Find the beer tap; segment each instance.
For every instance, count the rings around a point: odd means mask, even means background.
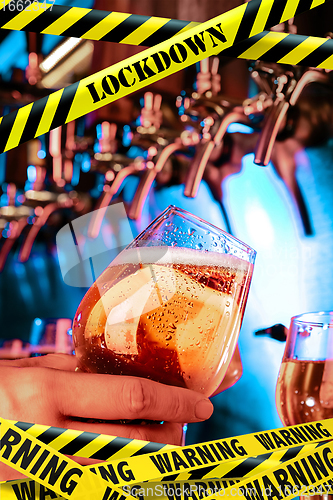
[[[25,72],[26,78],[29,84],[33,86],[38,85],[42,77],[39,65],[43,57],[41,52],[42,42],[43,35],[32,32],[26,32],[27,46],[29,54],[28,59],[28,65]]]
[[[160,94],[154,97],[151,92],[147,92],[144,97],[144,106],[141,112],[140,122],[143,124],[136,128],[139,135],[135,135],[133,143],[143,143],[148,146],[145,164],[145,170],[138,186],[131,204],[128,216],[133,220],[137,220],[141,215],[144,203],[155,180],[158,174],[163,168],[165,164],[172,154],[180,150],[186,150],[191,141],[189,134],[185,130],[181,134],[160,128],[162,121],[162,113],[160,109],[162,100]]]
[[[301,76],[296,76],[291,70],[284,73],[279,68],[280,74],[277,78],[277,84],[274,91],[273,103],[267,114],[255,151],[255,163],[262,166],[267,166],[271,158],[273,147],[278,137],[286,128],[287,116],[288,110],[296,104],[305,87],[311,83],[329,84],[329,73],[309,67]],[[296,167],[295,161],[290,166],[289,162],[280,162],[276,167],[277,171],[287,187],[295,203],[306,235],[312,235],[313,231],[306,205],[295,175]]]
[[[88,234],[89,238],[95,238],[98,236],[107,208],[127,177],[140,172],[146,168],[144,158],[139,156],[134,160],[122,154],[117,153],[118,147],[118,143],[116,139],[117,125],[104,122],[98,126],[98,131],[97,135],[98,139],[98,152],[95,152],[92,162],[92,170],[103,174],[105,181],[103,188],[103,192],[97,203],[88,227]],[[144,121],[145,125],[152,126],[149,114],[147,113]]]
[[[185,183],[184,194],[188,197],[195,198],[207,164],[214,150],[222,146],[224,137],[228,127],[231,123],[240,122],[247,125],[251,125],[249,118],[244,112],[243,103],[235,102],[225,99],[221,96],[217,95],[220,89],[220,81],[217,77],[218,63],[218,59],[214,57],[211,71],[209,71],[209,64],[208,60],[201,61],[200,71],[197,77],[196,87],[200,94],[194,93],[192,103],[187,111],[188,121],[191,119],[191,115],[196,115],[197,121],[200,116],[201,140],[196,149],[195,155],[191,163]]]
[[[307,85],[314,82],[324,84],[329,84],[329,78],[328,73],[323,71],[312,68],[307,69],[301,76],[296,75],[294,71],[291,67],[287,71],[283,71],[282,67],[276,64],[272,65],[265,64],[264,66],[259,62],[261,69],[269,70],[277,84],[273,90],[273,102],[267,114],[256,148],[254,162],[259,165],[263,166],[267,166],[270,160],[273,147],[278,135],[281,131],[288,111],[290,107],[295,106],[302,92]],[[254,71],[255,76],[259,71]]]
[[[182,143],[180,139],[172,143],[167,145],[162,151],[158,157],[155,163],[151,160],[146,161],[146,170],[142,178],[136,191],[128,214],[131,219],[136,220],[140,217],[143,207],[145,201],[149,193],[151,187],[157,175],[162,169],[169,157],[175,152],[183,148]]]
[[[52,159],[52,168],[53,180],[56,185],[61,188],[65,186],[65,184],[71,182],[73,175],[73,162],[75,153],[80,151],[80,144],[76,143],[75,132],[75,120],[67,124],[65,128],[65,145],[63,150],[62,145],[62,128],[61,126],[50,131],[49,138],[49,152]]]
[[[250,121],[244,113],[241,107],[239,110],[230,112],[223,117],[215,135],[211,136],[208,132],[204,132],[205,139],[203,139],[197,149],[189,170],[184,191],[185,196],[192,198],[196,197],[198,189],[204,173],[204,171],[214,149],[221,146],[226,132],[229,125],[236,122],[240,122],[247,125],[251,125]],[[209,122],[207,118],[205,122]]]
[[[9,183],[7,189],[8,205],[0,208],[0,227],[2,228],[1,237],[3,244],[0,251],[0,272],[2,272],[9,254],[16,241],[20,236],[25,227],[28,225],[29,217],[33,216],[33,209],[30,208],[23,205],[19,206],[16,206],[16,197],[17,189],[14,183]]]
[[[291,70],[283,71],[281,67],[275,65],[273,73],[275,77],[276,84],[274,90],[274,94],[272,106],[269,109],[256,147],[254,163],[262,166],[266,166],[270,160],[272,149],[279,131],[282,127],[288,110],[290,105],[289,99],[293,93],[297,85],[297,81],[293,71]]]
[[[221,89],[221,77],[218,72],[219,66],[219,60],[216,56],[212,61],[211,70],[209,63],[209,58],[203,59],[200,63],[200,70],[197,75],[196,80],[196,92],[200,95],[205,95],[209,98],[218,95]]]
[[[19,262],[26,262],[30,255],[33,244],[40,230],[47,222],[52,213],[53,213],[57,210],[67,208],[72,208],[78,202],[77,193],[72,191],[69,194],[65,193],[57,194],[53,193],[49,193],[52,197],[52,201],[43,207],[40,200],[38,200],[38,204],[35,210],[35,220],[19,252]]]
[[[26,262],[30,255],[33,244],[41,228],[45,225],[52,213],[59,209],[70,208],[78,209],[80,207],[78,195],[74,190],[68,193],[62,192],[52,192],[45,189],[46,171],[44,160],[40,158],[39,152],[41,145],[40,141],[38,139],[30,141],[28,149],[28,162],[35,172],[34,179],[28,187],[24,195],[24,202],[22,206],[31,211],[30,216],[32,224],[20,249],[19,258],[19,262]],[[59,157],[57,156],[60,133],[59,129],[52,140],[51,149],[54,155],[53,159]],[[61,171],[55,169],[53,164],[53,175],[59,190],[60,182],[62,179]],[[55,167],[59,167],[59,162]]]
[[[97,142],[95,142],[93,156],[91,160],[91,170],[103,174],[105,178],[105,181],[110,182],[114,179],[114,173],[111,166],[114,161],[116,153],[118,149],[118,143],[116,138],[117,126],[115,123],[111,123],[104,121],[96,126],[97,136]]]

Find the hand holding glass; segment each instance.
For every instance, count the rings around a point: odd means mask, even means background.
[[[73,335],[79,366],[83,371],[137,376],[147,378],[166,384],[189,388],[210,396],[221,383],[235,349],[249,289],[255,257],[255,251],[216,227],[178,208],[169,207],[138,236],[108,267],[89,290],[80,304],[73,322]]]

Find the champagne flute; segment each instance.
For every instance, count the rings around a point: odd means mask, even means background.
[[[326,419],[333,417],[333,312],[317,312],[313,313],[306,313],[292,318],[278,379],[276,393],[276,403],[279,415],[284,425],[288,426]],[[320,499],[333,496],[332,495],[310,495],[314,499]]]
[[[119,374],[144,377],[166,384],[189,388],[209,396],[220,386],[235,350],[250,285],[256,252],[243,243],[214,226],[181,209],[170,206],[156,219],[129,245],[116,258],[99,277],[84,297],[73,320],[73,337],[80,370],[89,372]]]

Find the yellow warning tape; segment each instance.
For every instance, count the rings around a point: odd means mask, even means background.
[[[245,39],[250,33],[254,35],[264,30],[267,24],[277,24],[287,20],[291,12],[295,14],[308,8],[307,0],[264,0],[260,2],[253,0],[249,2],[159,44],[54,93],[49,96],[5,116],[0,123],[0,152],[9,150],[24,142],[98,109],[161,79],[234,45]],[[321,63],[321,67],[329,68],[333,65],[330,56]]]
[[[126,44],[152,46],[168,39],[175,35],[192,28],[201,23],[150,16],[144,16],[118,12],[110,12],[93,9],[55,5],[51,3],[41,2],[35,2],[33,6],[27,5],[31,0],[23,1],[15,6],[14,2],[11,3],[11,11],[8,5],[0,4],[0,28],[8,30],[21,30],[45,34],[62,35],[92,40],[101,40]]]
[[[208,495],[210,491],[222,491],[239,483],[239,480],[226,480],[212,479],[208,481],[204,480],[174,481],[144,482],[129,486],[125,486],[121,489],[125,497],[130,493],[134,496],[138,497],[142,500],[148,498],[154,498],[158,497],[162,500],[169,500],[174,497],[181,498],[191,496],[201,498]],[[36,482],[31,480],[19,480],[2,483],[0,483],[0,490],[1,498],[5,500],[45,500],[51,498],[63,499],[64,497],[57,495],[51,490]]]
[[[201,23],[162,18],[153,16],[143,16],[117,12],[110,12],[76,7],[58,6],[44,2],[40,4],[36,3],[37,7],[23,10],[23,1],[22,8],[20,12],[14,9],[11,11],[0,3],[0,13],[2,7],[2,18],[0,15],[0,28],[10,30],[20,30],[37,32],[42,34],[63,35],[92,40],[100,40],[126,44],[152,46],[167,40],[177,34],[183,33]],[[259,15],[255,20],[248,38],[227,49],[226,55],[246,59],[257,59],[261,58],[267,61],[295,65],[302,65],[317,67],[333,53],[333,40],[323,38],[265,31],[255,36],[251,36],[261,27]],[[284,15],[292,17],[294,13],[293,5],[290,1]]]
[[[89,469],[83,467],[31,436],[29,436],[23,431],[0,417],[0,449],[1,456],[0,461],[31,478],[41,484],[44,488],[48,488],[59,495],[67,499],[72,498],[86,500],[96,498],[102,499],[106,489],[111,487],[105,485],[105,481],[90,472]],[[120,493],[116,487],[113,491]]]
[[[333,438],[333,419],[326,420],[219,440],[188,446],[154,452],[139,456],[116,460],[87,467],[82,467],[34,437],[23,431],[10,422],[0,418],[0,460],[40,484],[65,498],[92,498],[96,500],[117,499],[120,494],[120,487],[148,481],[159,480],[163,477],[185,471],[197,474],[201,470],[216,464],[228,464],[240,458],[260,455],[268,451],[287,450],[298,445],[321,443]],[[239,485],[256,485],[257,478],[261,478],[265,488],[272,477],[285,479],[288,473],[295,482],[303,480],[302,485],[321,484],[320,479],[327,480],[333,465],[328,455],[332,453],[333,444],[328,443],[315,450],[310,450],[291,460],[242,480]],[[5,483],[6,488],[10,485],[15,490],[14,483]],[[318,479],[318,471],[322,472]],[[295,464],[296,470],[290,465]],[[293,482],[288,478],[288,484]],[[303,472],[305,468],[306,477]]]
[[[31,424],[15,421],[9,421],[21,430],[25,430],[30,435],[49,445],[54,449],[65,455],[108,461],[142,455],[148,453],[170,449],[175,449],[174,446],[158,443],[154,443],[140,440],[135,440],[69,429],[65,429],[37,424]],[[286,460],[286,457],[291,458],[291,454],[298,454],[302,451],[314,448],[317,444],[305,444],[287,451],[281,450],[272,452],[270,451],[263,455],[253,458],[248,458],[236,460],[229,464],[212,465],[209,470],[203,470],[200,478],[215,477],[222,477],[237,478],[250,476],[254,470],[257,472],[265,470]],[[179,473],[176,479],[191,479],[191,473]]]

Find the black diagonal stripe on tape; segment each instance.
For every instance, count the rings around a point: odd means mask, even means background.
[[[313,0],[300,0],[295,13],[295,16],[303,12],[310,10]]]
[[[251,0],[246,4],[246,8],[238,30],[234,42],[234,44],[246,39],[250,36],[250,33],[258,12],[259,7],[261,3],[261,0]]]
[[[0,24],[1,28],[3,26],[12,19],[17,16],[17,12],[15,8],[13,11],[10,11],[7,4],[4,9],[3,7],[0,11]]]
[[[167,40],[178,33],[180,31],[187,26],[190,22],[179,20],[169,20],[165,25],[161,27],[154,33],[150,35],[150,36],[140,43],[140,45],[151,47],[163,41]]]
[[[165,444],[164,444],[152,442],[144,446],[140,449],[135,452],[132,456],[137,456],[149,453],[154,453],[152,452],[158,451],[164,447],[165,447]]]
[[[298,65],[313,66],[317,66],[327,59],[328,57],[332,55],[333,51],[333,40],[327,39],[323,44],[312,52],[307,56],[297,63]]]
[[[269,33],[267,30],[256,35],[238,43],[237,44],[232,46],[225,50],[220,54],[223,56],[234,57],[238,57],[248,49],[250,48],[257,42]]]
[[[4,26],[5,24],[19,15],[22,11],[24,2],[22,4],[22,1],[19,3],[20,0],[11,0],[10,3],[11,5],[9,9],[9,4],[5,5],[4,4],[4,0],[1,1],[2,7],[2,9],[0,9],[0,27]],[[44,10],[45,12],[45,8],[42,1],[38,7]]]
[[[242,477],[244,476],[253,470],[259,465],[267,460],[273,453],[267,453],[267,454],[256,456],[258,457],[250,457],[246,459],[242,463],[238,465],[223,476],[225,479],[229,478]]]
[[[66,120],[73,101],[78,87],[80,82],[77,82],[65,88],[63,92],[51,125],[50,130],[58,127],[66,123]]]
[[[280,0],[275,0],[272,6],[270,11],[265,25],[265,29],[268,29],[276,25],[280,24],[280,22],[285,6],[285,2],[284,2]]]
[[[99,450],[97,451],[92,455],[89,457],[92,458],[102,460],[106,461],[106,460],[110,459],[113,455],[122,449],[132,441],[134,440],[120,437],[117,437],[111,441],[104,446]]]
[[[14,424],[16,425],[15,426],[24,431],[26,431],[35,425],[35,424],[23,422],[18,422]]]
[[[284,454],[279,460],[282,463],[286,461],[290,460],[294,458],[303,450],[304,450],[304,446],[299,446],[297,447],[291,448],[287,450]]]
[[[136,29],[139,27],[151,17],[147,16],[136,15],[132,14],[126,19],[99,40],[106,41],[110,41],[118,43],[129,35]]]
[[[161,479],[162,482],[167,481],[176,481],[179,475],[178,473],[176,474],[165,476]]]
[[[34,102],[27,120],[20,142],[21,143],[25,142],[34,138],[36,134],[39,124],[47,102],[48,96],[38,100],[38,101]]]
[[[40,33],[50,26],[53,22],[57,20],[70,9],[70,7],[64,6],[58,6],[54,5],[52,10],[48,9],[42,13],[36,18],[29,23],[22,29],[23,31],[34,32]]]
[[[61,33],[62,36],[70,37],[74,37],[81,38],[84,34],[110,14],[110,12],[106,11],[92,10],[80,19],[79,19],[71,26],[68,29]]]
[[[45,444],[49,444],[55,439],[65,432],[66,432],[67,429],[59,428],[55,427],[51,427],[36,437]]]
[[[14,124],[18,111],[16,110],[4,116],[1,122],[0,123],[0,152],[1,154],[4,150],[6,146],[9,136]]]
[[[209,466],[201,469],[195,470],[191,472],[188,479],[191,480],[197,480],[202,479],[205,475],[213,470],[218,466],[216,465],[212,465],[214,466]]]
[[[268,50],[263,54],[260,57],[261,60],[271,62],[276,62],[285,56],[293,49],[309,37],[305,36],[289,34],[288,36],[279,42],[274,46]]]
[[[60,453],[67,455],[74,455],[87,445],[91,443],[95,438],[96,440],[96,434],[94,433],[84,432],[83,434],[78,436],[64,446],[60,449],[59,450]]]

